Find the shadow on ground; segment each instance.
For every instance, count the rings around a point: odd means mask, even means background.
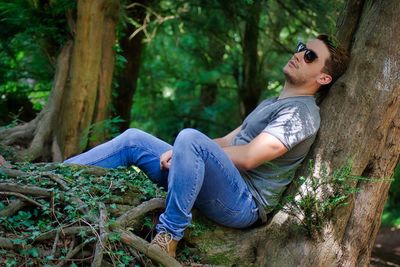
[[[381,228],[378,234],[373,250],[370,265],[370,267],[400,267],[400,229],[394,228]]]

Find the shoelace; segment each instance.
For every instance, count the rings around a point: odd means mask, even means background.
[[[172,234],[165,232],[159,232],[152,241],[151,243],[154,244],[156,244],[161,247],[164,251],[168,252],[168,245],[172,240]]]

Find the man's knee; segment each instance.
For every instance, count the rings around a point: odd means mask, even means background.
[[[138,141],[143,139],[147,134],[143,131],[135,128],[132,128],[125,130],[123,133],[118,136],[118,139],[123,142],[125,143],[129,143],[133,141]]]
[[[190,128],[186,128],[186,129],[181,130],[176,138],[177,139],[191,141],[195,140],[202,139],[205,137],[206,137],[203,133],[195,129]]]
[[[186,128],[186,129],[181,130],[176,138],[175,142],[192,143],[201,142],[205,140],[205,139],[209,139],[206,135],[195,129],[190,128]]]

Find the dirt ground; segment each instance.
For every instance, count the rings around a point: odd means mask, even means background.
[[[400,267],[400,229],[392,228],[381,228],[378,234],[374,247],[371,258],[370,267]]]

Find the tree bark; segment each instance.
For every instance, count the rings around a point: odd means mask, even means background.
[[[388,1],[365,1],[359,25],[354,37],[354,44],[352,48],[352,61],[350,67],[341,83],[333,89],[338,91],[323,106],[324,114],[334,120],[321,130],[314,156],[320,158],[320,162],[327,162],[333,168],[342,165],[347,159],[353,159],[353,174],[371,178],[378,179],[378,182],[360,182],[357,186],[360,191],[354,198],[353,204],[346,207],[333,218],[335,231],[340,239],[341,256],[338,262],[345,266],[364,266],[368,264],[373,244],[380,225],[380,219],[390,186],[389,178],[393,175],[400,153],[400,89],[399,85],[400,57],[400,30],[395,19],[400,11],[400,2],[393,0]],[[333,129],[341,129],[341,134],[333,138]],[[327,145],[325,140],[331,140]],[[340,112],[337,111],[340,106]]]
[[[46,161],[61,161],[67,157],[80,152],[87,146],[89,127],[94,123],[104,120],[108,114],[108,107],[111,96],[111,84],[114,66],[114,57],[113,46],[115,42],[115,30],[118,13],[119,1],[109,0],[94,1],[86,0],[78,1],[77,22],[75,26],[71,13],[67,13],[67,17],[74,40],[67,41],[58,57],[57,66],[51,93],[46,105],[34,120],[22,125],[0,131],[1,142],[6,145],[16,145],[21,147],[16,160],[25,161],[39,160]]]
[[[261,0],[255,0],[248,9],[243,40],[243,84],[239,85],[239,98],[241,102],[241,111],[243,118],[247,115],[257,106],[261,93],[262,86],[259,81],[260,81],[258,48],[259,24],[261,8]]]
[[[350,159],[352,163],[352,175],[365,177],[368,180],[356,180],[353,184],[359,190],[348,200],[349,204],[336,210],[324,228],[320,238],[307,238],[298,228],[296,219],[282,212],[277,213],[268,225],[244,231],[226,229],[219,227],[198,237],[193,237],[192,241],[205,247],[206,257],[214,263],[220,263],[224,265],[267,266],[368,266],[371,252],[380,224],[380,219],[390,184],[390,179],[399,160],[400,150],[400,84],[400,30],[396,19],[400,11],[400,4],[397,0],[377,1],[370,0],[359,6],[361,18],[346,21],[358,21],[357,27],[341,23],[341,27],[354,31],[353,36],[345,38],[351,48],[352,59],[345,75],[334,84],[330,94],[324,101],[321,107],[322,124],[319,134],[310,157],[314,159],[315,175],[321,175],[322,168],[326,167],[329,173],[345,166]]]
[[[57,143],[53,132],[64,92],[67,82],[70,65],[71,50],[73,45],[71,41],[68,41],[62,49],[58,57],[56,72],[54,77],[54,81],[51,93],[49,97],[48,101],[42,111],[38,114],[36,118],[29,122],[0,132],[0,138],[4,144],[8,145],[17,144],[22,144],[27,143],[27,149],[21,150],[18,156],[18,160],[33,160],[40,157],[46,159],[56,161],[60,161],[62,157],[61,157]]]
[[[129,37],[137,28],[129,23],[124,32],[124,36],[121,40],[122,55],[126,59],[126,63],[121,74],[117,78],[119,86],[117,89],[117,96],[114,101],[115,105],[116,113],[120,118],[124,120],[120,125],[119,129],[121,132],[129,128],[131,120],[131,111],[133,103],[134,93],[135,95],[138,80],[142,54],[144,46],[143,41],[144,33],[140,32],[131,39]],[[146,13],[145,9],[141,8],[134,8],[129,14],[134,20],[140,23],[144,20]],[[131,1],[134,3],[144,4],[144,1]]]
[[[210,34],[208,40],[208,49],[207,53],[208,57],[203,59],[207,71],[211,71],[219,67],[220,64],[222,64],[225,51],[224,43],[220,39],[216,38],[213,34]],[[202,86],[200,94],[200,108],[203,109],[210,106],[214,104],[216,100],[218,89],[218,84],[217,79],[213,81],[208,83]]]
[[[72,56],[70,78],[70,88],[65,93],[63,105],[61,107],[58,123],[59,127],[57,134],[62,156],[67,157],[80,152],[86,147],[87,141],[87,130],[92,120],[95,106],[95,100],[97,96],[98,80],[100,71],[102,40],[103,35],[101,30],[104,26],[105,8],[105,0],[80,0],[78,3],[76,33],[73,52]]]
[[[109,134],[108,130],[103,123],[110,115],[110,110],[112,91],[112,85],[115,62],[115,52],[114,47],[116,43],[116,29],[119,19],[120,4],[119,0],[108,0],[106,13],[104,21],[104,27],[102,41],[102,50],[101,63],[97,94],[96,105],[92,122],[94,126],[90,134],[89,147],[92,147],[97,145],[103,143]]]

